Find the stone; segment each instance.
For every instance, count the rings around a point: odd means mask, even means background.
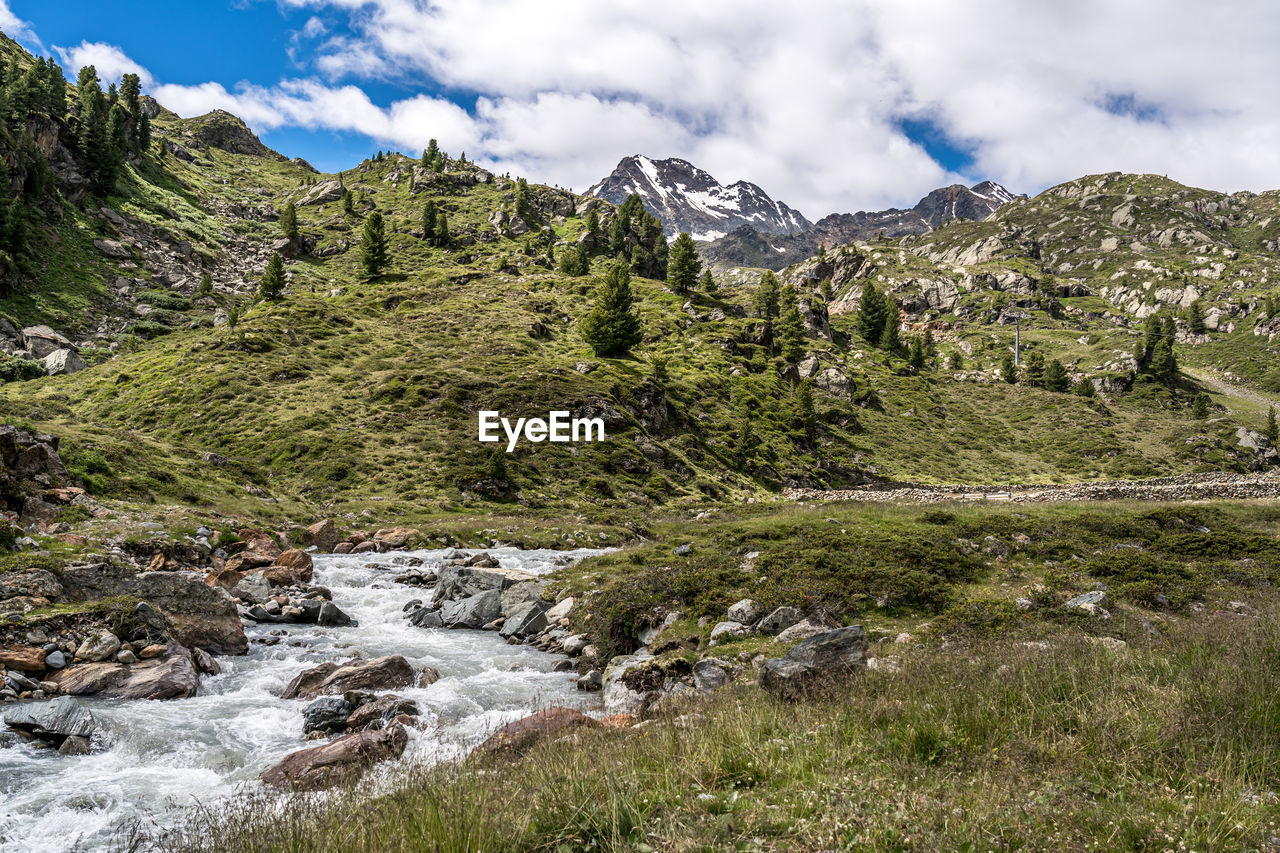
[[[94,247],[98,249],[100,253],[110,258],[123,260],[128,259],[132,256],[130,249],[119,241],[102,238],[93,240]]]
[[[695,686],[698,690],[709,691],[722,687],[731,681],[730,664],[722,660],[712,658],[708,658],[699,661],[693,665],[692,673]]]
[[[1077,596],[1069,600],[1062,605],[1064,609],[1077,609],[1092,615],[1098,615],[1110,606],[1110,601],[1105,591],[1095,590]]]
[[[266,602],[271,596],[271,584],[263,570],[256,570],[244,576],[231,590],[231,595],[250,604],[260,604]]]
[[[86,369],[87,365],[79,355],[72,349],[63,348],[56,350],[48,355],[43,360],[47,374],[51,376],[71,374]]]
[[[345,191],[343,184],[338,179],[326,179],[315,184],[297,201],[296,206],[300,207],[330,203],[341,199]]]
[[[347,719],[356,709],[342,696],[323,696],[312,701],[304,710],[303,728],[304,734],[318,731],[327,735],[345,730],[347,726]]]
[[[628,675],[637,670],[647,668],[653,659],[653,655],[642,651],[631,655],[617,656],[610,661],[602,676],[602,686],[605,714],[624,713],[639,714],[648,703],[648,691],[636,689],[627,683]]]
[[[763,617],[756,626],[756,630],[766,634],[775,635],[803,620],[805,615],[795,607],[782,606]]]
[[[151,659],[161,656],[165,651],[167,647],[162,644],[151,644],[146,646],[138,653],[140,658],[144,660]]]
[[[728,620],[746,625],[751,625],[759,621],[763,615],[763,609],[758,603],[751,599],[743,599],[730,606],[727,612]]]
[[[375,764],[398,757],[403,753],[409,739],[402,725],[394,724],[380,731],[363,731],[344,735],[322,745],[289,754],[280,762],[262,773],[260,779],[267,784],[297,791],[314,791],[353,781]]]
[[[419,628],[440,628],[444,626],[443,619],[439,611],[426,608],[420,608],[409,615],[409,622]]]
[[[824,626],[805,619],[779,633],[776,637],[777,642],[792,643],[813,637],[830,630],[830,626]]]
[[[323,627],[345,627],[353,624],[351,617],[330,601],[326,601],[320,606],[316,620],[316,624]]]
[[[76,662],[98,662],[114,657],[121,647],[120,640],[112,633],[105,629],[101,629],[87,636],[78,646],[75,656]]]
[[[131,649],[124,648],[115,654],[116,661],[126,665],[135,663],[139,660],[136,655]]]
[[[193,662],[200,673],[210,675],[220,675],[222,670],[215,658],[204,650],[199,648],[195,648],[191,650]]]
[[[351,554],[359,554],[377,552],[378,548],[377,543],[371,540],[355,544],[350,551]]]
[[[528,603],[540,601],[544,587],[543,583],[536,581],[525,581],[513,585],[501,591],[501,612],[508,615],[515,613],[517,609]]]
[[[309,546],[313,546],[321,553],[331,553],[339,541],[339,537],[336,526],[332,520],[326,519],[307,527],[304,536],[304,541]]]
[[[691,554],[693,550],[692,544],[687,543],[676,547],[672,550],[675,556],[687,556]]]
[[[522,605],[504,621],[499,631],[500,635],[508,638],[514,636],[521,637],[536,634],[547,627],[546,613],[549,608],[547,602],[533,601]]]
[[[46,654],[44,664],[47,669],[54,670],[58,670],[64,668],[67,664],[66,656],[61,650],[56,650]]]
[[[302,550],[296,549],[289,549],[279,554],[271,565],[264,569],[264,573],[273,586],[285,586],[300,582],[310,582],[313,576],[313,561],[311,555]]]
[[[6,726],[58,745],[70,737],[90,738],[96,729],[96,723],[92,714],[69,695],[60,697],[40,703],[33,703],[5,712],[3,719]]]
[[[352,712],[346,721],[347,729],[353,731],[381,728],[389,722],[399,716],[417,717],[422,712],[415,701],[392,694],[386,694],[361,705]]]
[[[42,648],[22,645],[0,646],[0,668],[25,672],[42,672],[47,667],[47,656]]]
[[[552,707],[503,726],[477,748],[476,754],[485,757],[515,758],[523,754],[539,742],[548,738],[561,736],[574,729],[597,727],[601,724],[577,710],[561,707]]]
[[[436,595],[437,600],[449,600],[467,597],[491,590],[505,590],[519,583],[536,581],[537,577],[527,572],[515,569],[505,569],[498,567],[462,566],[445,565],[439,569],[437,582]]]
[[[573,609],[576,603],[574,597],[569,597],[558,602],[546,612],[546,616],[548,624],[553,626],[558,624],[569,616]]]
[[[710,634],[710,642],[715,643],[744,637],[749,635],[750,629],[741,623],[734,621],[724,621],[716,624],[713,628]]]
[[[806,640],[794,647],[783,657],[766,660],[759,673],[759,683],[763,689],[782,699],[796,699],[836,687],[856,671],[866,665],[867,638],[861,626],[851,626],[828,631]]]
[[[603,684],[603,677],[600,670],[592,669],[577,679],[577,689],[590,692],[601,691]]]
[[[413,539],[419,535],[419,531],[414,528],[398,528],[381,529],[375,532],[372,538],[387,550],[397,550],[404,549]]]
[[[479,628],[498,617],[501,611],[500,589],[494,588],[454,601],[447,601],[439,610],[444,625],[451,627]]]
[[[295,677],[281,694],[283,699],[306,698],[328,694],[340,694],[350,690],[360,689],[377,690],[409,686],[418,682],[418,675],[403,656],[383,656],[367,662],[358,658],[339,665],[332,662],[326,662]],[[428,668],[422,672],[425,680]]]
[[[18,597],[39,597],[54,600],[62,594],[64,588],[55,575],[45,570],[21,572],[0,572],[0,601]]]
[[[80,736],[70,736],[65,739],[58,748],[59,755],[70,756],[88,755],[91,751],[91,743],[88,738]]]

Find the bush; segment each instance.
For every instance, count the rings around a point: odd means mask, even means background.
[[[191,300],[184,295],[160,290],[149,290],[136,294],[137,301],[152,305],[157,308],[173,311],[187,311],[192,307]]]
[[[6,382],[23,381],[42,377],[47,375],[47,371],[42,361],[18,357],[6,359],[0,363],[0,381]]]

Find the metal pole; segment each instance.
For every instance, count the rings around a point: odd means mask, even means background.
[[[1015,317],[1015,367],[1020,367],[1020,317]]]

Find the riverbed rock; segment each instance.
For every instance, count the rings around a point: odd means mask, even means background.
[[[368,730],[381,728],[398,716],[418,717],[421,712],[417,703],[410,699],[406,699],[394,694],[386,694],[355,708],[346,721],[346,728],[351,731]]]
[[[419,607],[410,614],[408,618],[410,623],[418,627],[425,628],[442,628],[444,624],[440,611],[422,607]]]
[[[398,757],[403,753],[408,740],[407,733],[401,724],[393,724],[387,728],[379,731],[363,731],[344,735],[324,744],[289,754],[280,762],[262,773],[260,777],[266,784],[298,791],[314,791],[353,781],[375,764]]]
[[[576,683],[577,689],[589,692],[601,691],[603,684],[603,675],[600,670],[592,669],[580,677]]]
[[[330,601],[325,601],[320,605],[316,619],[316,624],[322,627],[343,627],[351,625],[353,621],[351,617]]]
[[[561,707],[552,707],[503,726],[478,747],[475,754],[479,757],[492,758],[514,758],[520,756],[542,740],[563,735],[578,728],[598,727],[600,723],[577,710]]]
[[[467,597],[492,590],[502,591],[519,583],[528,582],[537,580],[536,576],[521,570],[496,567],[462,566],[445,565],[439,569],[435,596],[439,600],[453,600]]]
[[[283,699],[308,698],[328,694],[341,694],[349,690],[363,689],[370,690],[391,689],[413,685],[419,681],[418,675],[403,656],[383,656],[370,661],[357,658],[341,664],[326,662],[301,673],[293,679],[282,694]],[[430,667],[423,671],[424,677]]]
[[[558,602],[548,610],[546,616],[548,624],[553,626],[558,624],[569,616],[575,606],[576,600],[572,597],[568,597]]]
[[[825,632],[800,643],[789,651],[784,657],[766,660],[759,673],[759,684],[768,692],[782,699],[795,699],[833,689],[866,665],[867,638],[861,626],[850,626]]]
[[[28,704],[5,712],[3,721],[9,727],[57,745],[61,744],[69,737],[90,738],[96,729],[96,723],[91,713],[70,696],[61,696],[48,701]]]
[[[88,755],[91,751],[91,743],[88,738],[80,736],[69,736],[58,747],[58,753],[65,756],[71,756]]]
[[[313,561],[311,555],[299,549],[290,549],[280,553],[273,563],[264,570],[264,574],[273,586],[286,586],[300,582],[305,583],[310,582],[313,576]]]
[[[41,648],[23,645],[2,645],[0,649],[0,668],[25,672],[42,672],[46,667],[46,654]]]
[[[602,681],[604,708],[606,714],[630,713],[639,715],[648,703],[647,691],[633,689],[626,681],[628,675],[638,669],[647,668],[654,658],[650,653],[641,651],[631,655],[617,656],[610,661],[603,674]]]
[[[501,591],[501,612],[508,615],[512,614],[523,605],[531,602],[540,601],[546,584],[536,581],[525,581],[513,585]]]
[[[477,629],[497,618],[501,611],[500,589],[492,588],[458,600],[446,601],[439,611],[444,625],[449,627]]]
[[[500,635],[504,637],[521,637],[530,636],[539,632],[547,627],[546,613],[549,608],[549,603],[541,601],[531,601],[520,606],[517,610],[507,617],[499,631]]]
[[[390,551],[404,549],[409,542],[419,535],[419,531],[414,528],[407,528],[398,527],[376,530],[371,539],[380,545],[380,550]]]
[[[256,570],[245,575],[231,590],[232,595],[250,604],[260,604],[266,602],[272,595],[271,584],[263,570]]]
[[[803,612],[793,607],[783,606],[777,608],[762,618],[755,628],[762,633],[776,635],[804,619]]]
[[[146,699],[157,700],[187,698],[196,694],[200,683],[198,672],[187,649],[178,645],[171,645],[161,657],[129,665],[102,662],[77,664],[54,673],[48,677],[67,695],[95,695],[103,698],[120,699]]]
[[[304,534],[304,541],[308,546],[313,546],[321,553],[331,553],[340,539],[336,526],[332,520],[325,519],[308,527]]]
[[[120,649],[121,643],[118,637],[108,630],[100,629],[87,636],[76,649],[75,661],[93,663],[113,658]]]
[[[356,709],[342,696],[323,696],[311,702],[304,710],[303,729],[305,734],[318,731],[327,734],[343,731],[347,728],[347,719]]]

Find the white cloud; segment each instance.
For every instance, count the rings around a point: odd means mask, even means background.
[[[152,76],[147,70],[127,56],[123,50],[117,46],[105,43],[82,41],[79,45],[68,48],[56,46],[54,48],[70,76],[74,78],[81,68],[92,65],[104,87],[114,82],[118,82],[124,73],[135,73],[139,75],[143,86],[150,86],[154,82]]]
[[[303,77],[270,85],[152,86],[155,96],[182,115],[227,108],[260,130],[290,126],[366,133],[379,143],[414,152],[435,136],[447,150],[538,180],[583,189],[630,153],[685,157],[725,181],[748,179],[815,219],[829,212],[909,204],[931,188],[959,179],[901,132],[903,117],[929,121],[973,156],[963,179],[992,178],[1029,192],[1091,172],[1118,170],[1164,173],[1186,182],[1223,189],[1280,187],[1280,106],[1271,89],[1280,75],[1280,9],[1265,0],[1083,0],[1069,4],[1020,0],[877,0],[768,2],[764,0],[620,0],[606,3],[548,0],[279,0],[309,15],[290,48]],[[384,106],[373,103],[358,84],[371,79],[437,86],[474,107],[467,111],[442,96],[414,95]],[[137,69],[117,47],[85,43],[68,54],[113,73]]]
[[[29,23],[23,20],[13,13],[7,0],[0,0],[0,29],[10,37],[18,41],[31,44],[40,49],[44,48]]]

